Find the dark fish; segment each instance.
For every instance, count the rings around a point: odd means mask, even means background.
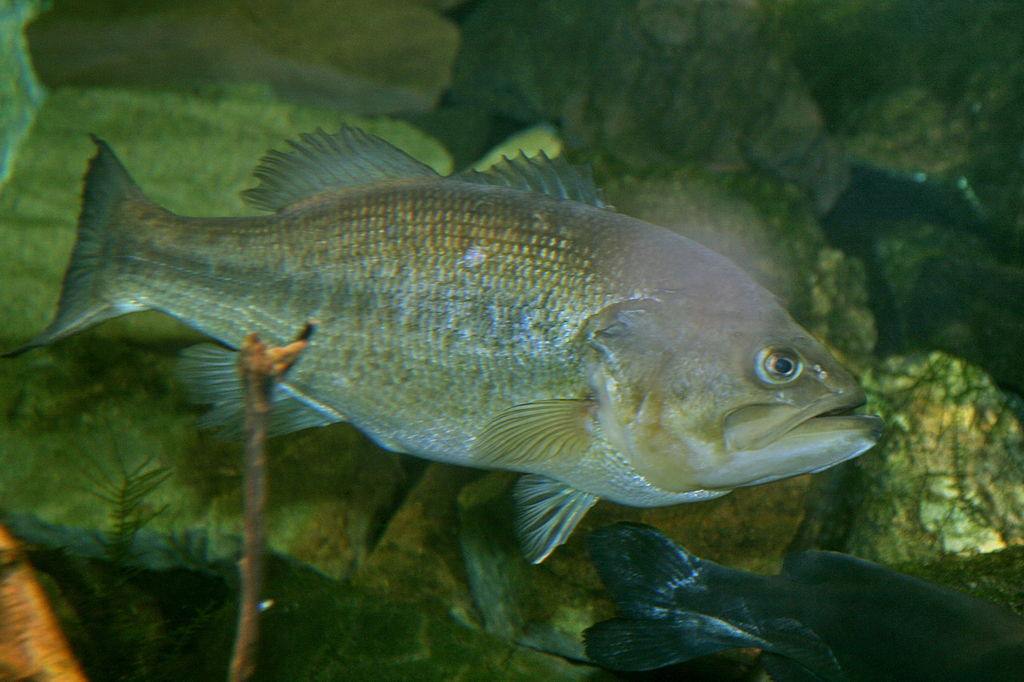
[[[1024,620],[1008,610],[858,558],[834,552],[809,551],[788,555],[780,575],[767,576],[731,569],[694,556],[651,527],[633,524],[619,524],[594,531],[588,539],[592,560],[617,605],[620,617],[593,625],[585,634],[587,655],[601,666],[622,670],[646,670],[666,666],[728,649],[752,647],[763,649],[763,665],[776,682],[808,680],[995,681],[1024,679]]]
[[[278,387],[272,427],[278,433],[348,420],[387,449],[463,465],[527,472],[518,485],[518,526],[528,558],[539,562],[563,541],[599,497],[634,506],[658,506],[718,497],[733,489],[826,468],[869,450],[880,436],[879,418],[847,413],[865,400],[856,380],[761,287],[730,261],[684,237],[608,209],[589,180],[559,159],[505,160],[486,173],[471,171],[446,178],[377,137],[347,127],[337,134],[304,134],[287,153],[270,152],[255,172],[260,184],[245,195],[264,215],[237,218],[198,218],[175,215],[148,200],[102,140],[87,172],[78,232],[54,321],[15,353],[58,340],[112,317],[149,308],[169,314],[220,342],[187,351],[184,374],[200,401],[214,405],[205,422],[230,429],[240,422],[241,389],[236,374],[235,352],[247,331],[277,345],[287,341],[310,320],[319,321],[309,346]]]

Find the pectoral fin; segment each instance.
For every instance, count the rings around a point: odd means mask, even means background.
[[[211,344],[200,344],[183,350],[179,364],[179,375],[194,402],[211,406],[210,410],[200,418],[199,425],[204,428],[215,428],[221,436],[231,439],[240,438],[243,432],[244,412],[244,399],[242,382],[237,369],[237,352]],[[344,420],[343,416],[318,403],[313,403],[300,391],[286,383],[280,383],[275,387],[267,435],[279,435],[308,428],[324,426]]]
[[[533,563],[540,563],[556,548],[565,542],[576,526],[586,513],[598,500],[597,496],[573,488],[558,481],[534,474],[529,474],[521,477],[516,483],[513,493],[516,509],[515,526],[525,557]]]
[[[591,400],[543,400],[514,406],[502,412],[489,422],[474,444],[473,451],[474,459],[482,464],[508,468],[582,455],[587,450],[591,437],[587,424],[594,407]]]

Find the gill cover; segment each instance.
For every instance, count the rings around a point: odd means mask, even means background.
[[[589,343],[598,353],[589,370],[589,381],[595,397],[596,416],[605,435],[613,447],[628,458],[635,470],[657,487],[674,492],[695,488],[686,459],[688,447],[673,436],[662,420],[670,401],[678,401],[685,387],[672,385],[668,372],[673,356],[672,347],[679,335],[670,327],[663,302],[645,298],[626,301],[610,306],[594,317],[590,322]]]

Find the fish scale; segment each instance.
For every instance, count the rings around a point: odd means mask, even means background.
[[[402,182],[310,200],[276,217],[271,229],[266,217],[214,221],[163,216],[135,226],[139,241],[124,248],[147,257],[126,259],[114,267],[113,277],[137,297],[236,348],[249,329],[281,344],[309,319],[319,320],[315,337],[288,380],[358,422],[373,435],[402,428],[416,433],[424,429],[415,417],[423,401],[445,394],[447,408],[430,414],[430,431],[458,435],[438,443],[434,437],[395,439],[416,454],[468,455],[471,440],[501,408],[534,398],[580,397],[588,391],[579,364],[580,342],[573,342],[586,320],[609,301],[612,283],[596,287],[589,250],[564,222],[529,220],[542,209],[519,206],[502,196],[513,191],[459,183],[440,189],[435,179],[412,183]],[[466,267],[463,256],[473,246],[485,254],[480,264]],[[243,305],[222,306],[227,282]],[[557,232],[549,234],[516,227],[523,223]],[[166,264],[172,277],[161,278],[156,264]]]

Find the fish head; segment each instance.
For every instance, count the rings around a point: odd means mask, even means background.
[[[590,369],[590,383],[597,404],[596,417],[611,445],[630,460],[633,469],[653,485],[666,491],[723,490],[764,483],[804,473],[819,471],[864,453],[880,439],[882,424],[878,417],[851,413],[865,401],[865,394],[855,379],[828,350],[801,327],[771,298],[765,298],[756,306],[712,309],[685,301],[641,300],[617,304],[602,312],[590,333],[590,346],[596,350]]]

